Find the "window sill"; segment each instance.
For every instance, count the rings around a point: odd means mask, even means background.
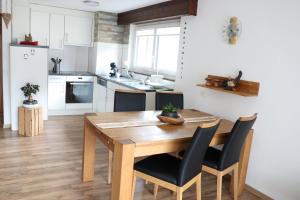
[[[152,76],[146,73],[143,73],[138,71],[130,70],[127,71],[135,73],[141,75],[143,75],[148,77]],[[172,78],[164,77],[163,80],[174,82],[175,82],[175,78]],[[165,76],[164,74],[163,76]]]

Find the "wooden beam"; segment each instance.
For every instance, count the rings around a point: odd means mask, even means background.
[[[173,17],[187,15],[191,15],[196,16],[197,14],[197,6],[198,0],[173,0],[169,1],[153,5],[137,9],[121,13],[118,14],[118,24],[121,25],[127,25],[127,24],[139,22],[144,21],[154,20]]]

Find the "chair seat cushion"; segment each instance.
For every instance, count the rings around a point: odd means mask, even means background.
[[[160,154],[158,155],[154,155],[144,159],[138,162],[133,166],[135,170],[154,177],[165,181],[173,184],[177,185],[177,181],[178,173],[181,161],[181,160],[168,154]]]
[[[205,165],[212,168],[217,169],[218,169],[218,165],[221,155],[221,150],[217,149],[213,147],[209,147],[207,150],[205,157],[203,161],[203,165]]]

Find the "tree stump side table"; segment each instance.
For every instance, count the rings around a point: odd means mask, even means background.
[[[19,107],[18,111],[19,117],[19,135],[28,136],[36,136],[40,134],[43,129],[43,111],[42,107],[28,108],[23,107]]]

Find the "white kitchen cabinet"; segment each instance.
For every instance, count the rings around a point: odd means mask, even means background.
[[[106,105],[107,89],[105,85],[106,81],[105,80],[101,82],[98,77],[98,81],[97,78],[95,82],[94,93],[94,111],[97,112],[105,112],[106,110]]]
[[[12,38],[13,42],[24,40],[25,34],[29,34],[30,30],[30,7],[25,5],[13,5],[12,10]]]
[[[50,16],[50,48],[53,49],[63,49],[64,45],[64,15],[52,14]]]
[[[116,91],[109,89],[107,89],[107,93],[105,94],[107,94],[106,101],[106,112],[113,112],[114,110],[114,92]]]
[[[92,45],[93,35],[93,18],[85,17],[69,16],[65,16],[65,45],[85,46],[90,46]]]
[[[66,90],[66,76],[49,76],[48,81],[48,98],[49,96],[48,103],[48,109],[51,110],[65,110],[66,106],[65,100]]]
[[[50,14],[46,12],[42,12],[33,10],[31,10],[31,24],[30,29],[33,39],[33,41],[38,41],[40,46],[49,46],[49,36],[50,18]]]

